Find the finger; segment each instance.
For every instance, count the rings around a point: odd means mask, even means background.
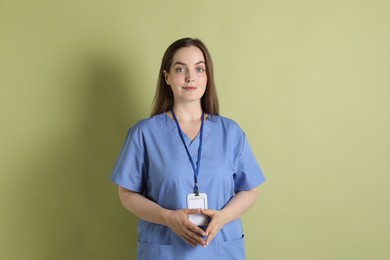
[[[204,235],[202,234],[196,233],[192,231],[194,230],[191,230],[191,237],[195,240],[197,244],[204,245],[205,243],[204,239],[203,238]],[[202,233],[204,233],[203,230],[202,231],[201,229]]]
[[[205,232],[205,234],[208,238],[210,235],[210,234],[213,230],[215,225],[215,221],[211,220],[211,221],[208,226]]]
[[[187,227],[190,229],[195,233],[201,236],[206,236],[206,235],[205,231],[200,228],[196,225],[189,221],[190,225]]]
[[[215,214],[212,214],[210,217],[210,221],[205,231],[206,235],[207,236],[208,236],[212,229],[218,224],[218,220],[215,218]]]
[[[214,226],[207,232],[205,233],[207,233],[207,237],[205,241],[205,244],[208,245],[214,238],[219,230],[218,231],[218,227]]]
[[[210,232],[209,235],[208,234],[206,241],[205,239],[205,244],[206,246],[210,244],[208,243],[212,243],[211,242],[214,238],[216,234],[214,232]]]
[[[198,227],[195,228],[197,229],[193,230],[198,234],[203,237],[206,236],[206,232],[200,228]]]
[[[196,245],[198,244],[203,246],[204,245],[204,241],[202,237],[201,237],[197,234],[195,233],[191,230],[186,230],[185,234],[186,238],[192,245]]]
[[[194,247],[196,246],[196,243],[193,241],[192,240],[190,237],[184,234],[184,235],[181,236],[183,240],[187,242],[189,244]]]
[[[182,230],[183,232],[181,236],[192,245],[195,246],[195,245],[199,243],[198,242],[195,236],[194,237],[194,233],[189,230],[186,229]]]
[[[219,225],[216,221],[212,221],[212,224],[211,222],[206,230],[206,233],[207,237],[205,241],[206,246],[207,245],[212,241],[219,231],[220,229]]]

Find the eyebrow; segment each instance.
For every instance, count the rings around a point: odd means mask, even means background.
[[[188,65],[182,62],[178,62],[180,61],[176,62],[173,64],[173,66],[178,65],[182,65],[186,66]],[[194,64],[197,65],[204,63],[202,64],[206,64],[205,63],[204,61],[200,61]]]

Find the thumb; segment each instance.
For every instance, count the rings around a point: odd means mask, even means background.
[[[201,213],[210,217],[214,214],[214,211],[213,210],[205,209],[201,209],[201,211],[200,209]]]
[[[190,214],[197,214],[201,212],[200,209],[185,209],[184,211],[187,215]]]

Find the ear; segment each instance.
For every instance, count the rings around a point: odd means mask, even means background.
[[[165,79],[167,85],[170,85],[168,79],[169,73],[165,70],[163,70],[164,79]]]

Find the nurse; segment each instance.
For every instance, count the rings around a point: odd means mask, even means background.
[[[110,179],[119,186],[119,197],[124,207],[141,219],[138,225],[138,248],[137,259],[143,260],[168,259],[190,260],[195,259],[245,259],[244,234],[240,218],[255,202],[259,186],[265,179],[243,131],[233,120],[220,116],[211,57],[205,45],[198,39],[184,38],[171,43],[163,57],[159,74],[153,109],[151,117],[140,121],[130,129]]]

